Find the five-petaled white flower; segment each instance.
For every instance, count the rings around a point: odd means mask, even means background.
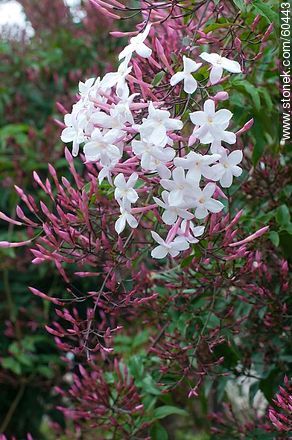
[[[212,198],[213,195],[216,189],[216,184],[212,183],[208,183],[204,189],[202,190],[198,187],[193,190],[192,196],[187,202],[189,206],[195,207],[195,217],[198,219],[202,219],[206,217],[209,213],[209,212],[213,213],[217,213],[221,211],[225,206],[219,201]]]
[[[161,195],[162,199],[162,202],[159,198],[153,197],[154,201],[160,206],[165,209],[165,210],[162,216],[162,219],[166,225],[173,225],[177,220],[178,217],[185,219],[190,220],[195,216],[189,212],[185,209],[170,205],[169,202],[169,192],[167,191],[163,191]]]
[[[114,182],[114,184],[116,188],[115,191],[114,195],[116,200],[120,200],[124,202],[127,201],[131,203],[135,203],[138,199],[139,197],[137,193],[134,188],[138,178],[138,174],[136,173],[131,174],[128,180],[129,181],[127,181],[122,173],[120,173],[115,177]]]
[[[186,176],[183,168],[179,167],[173,170],[172,175],[172,180],[168,179],[161,179],[160,183],[163,188],[170,191],[168,199],[168,203],[173,206],[181,207],[182,204],[184,204],[186,195],[192,194],[195,188],[193,180],[188,176]]]
[[[167,132],[171,130],[179,130],[183,128],[183,122],[177,119],[170,118],[170,112],[166,110],[156,109],[151,101],[150,103],[149,108],[149,113],[147,119],[143,119],[142,125],[135,127],[141,133],[142,137],[147,138],[149,142],[159,146],[163,147],[167,144],[168,140]]]
[[[220,56],[219,54],[213,53],[210,54],[204,51],[200,56],[201,58],[212,65],[210,76],[210,80],[211,84],[215,84],[222,78],[223,70],[224,69],[232,73],[241,73],[241,69],[240,65],[237,61],[231,60],[225,57]]]
[[[131,213],[131,205],[127,200],[120,205],[120,212],[121,214],[115,223],[115,229],[118,234],[121,234],[124,230],[126,226],[127,222],[131,228],[137,228],[138,224],[138,222],[135,218]]]
[[[165,147],[163,148],[158,146],[143,139],[141,141],[135,140],[132,143],[132,148],[135,155],[141,159],[141,166],[144,170],[153,172],[156,171],[161,175],[163,174],[168,176],[171,174],[165,164],[173,160],[175,154],[175,150],[170,147]]]
[[[188,242],[194,244],[199,242],[200,241],[196,238],[204,234],[205,227],[203,226],[194,226],[194,225],[193,221],[183,220],[178,231],[178,235],[180,236],[184,236]]]
[[[189,178],[193,180],[198,183],[200,180],[202,175],[207,178],[211,180],[218,180],[214,172],[213,167],[209,166],[217,162],[220,158],[220,154],[206,155],[202,155],[192,151],[182,158],[176,157],[174,161],[175,166],[185,169],[189,170],[187,174]]]
[[[215,109],[215,104],[213,100],[209,99],[204,103],[204,111],[197,111],[190,114],[190,118],[193,123],[197,126],[192,135],[200,139],[201,143],[206,144],[213,143],[214,141],[219,142],[224,141],[230,144],[234,144],[236,141],[236,135],[233,133],[225,130],[228,126],[233,114],[228,109],[222,109],[216,112]]]
[[[238,177],[242,174],[242,169],[237,165],[242,161],[243,155],[241,150],[236,150],[227,155],[227,149],[221,152],[221,157],[219,161],[218,167],[221,167],[220,183],[223,188],[227,188],[231,186],[233,180],[233,176]],[[220,174],[220,169],[219,172]]]
[[[116,92],[119,97],[128,96],[129,92],[128,86],[126,82],[126,78],[132,70],[132,66],[128,67],[130,56],[127,56],[123,62],[119,66],[117,72],[110,72],[105,75],[101,82],[101,87],[107,89],[116,86]]]
[[[130,44],[124,48],[122,52],[119,55],[119,60],[120,60],[128,56],[131,57],[134,52],[135,52],[139,55],[144,58],[149,58],[151,55],[152,51],[153,50],[146,46],[144,42],[148,36],[150,31],[151,25],[152,24],[148,24],[143,32],[140,33],[136,36],[131,38],[130,40]]]
[[[171,77],[170,83],[173,87],[174,86],[179,83],[179,82],[184,81],[184,91],[189,94],[191,94],[195,92],[197,88],[198,85],[196,79],[191,74],[195,72],[201,67],[202,63],[197,63],[189,58],[185,56],[183,56],[183,67],[184,65],[183,71],[178,72]]]
[[[117,139],[119,135],[119,130],[110,130],[105,133],[100,131],[98,128],[95,128],[91,136],[91,140],[84,145],[84,153],[87,161],[100,161],[102,164],[107,165],[109,164],[109,160],[116,160],[121,158],[121,152],[119,148],[113,144]]]
[[[79,149],[79,145],[84,142],[85,142],[86,138],[84,134],[84,127],[86,123],[86,117],[84,113],[80,113],[75,106],[75,112],[73,107],[73,110],[71,114],[66,114],[64,118],[64,122],[66,126],[63,130],[61,136],[61,140],[65,143],[73,142],[72,153],[74,157],[78,155]]]
[[[165,257],[169,254],[173,257],[175,257],[182,251],[189,249],[189,244],[187,240],[183,237],[177,237],[171,242],[167,242],[160,237],[156,232],[152,231],[151,232],[152,236],[154,240],[158,243],[158,246],[154,248],[151,252],[152,257],[157,259],[161,259]]]

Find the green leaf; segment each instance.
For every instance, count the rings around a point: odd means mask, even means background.
[[[239,9],[242,11],[246,11],[246,5],[243,0],[233,0],[233,2],[238,8]]]
[[[152,82],[153,87],[154,86],[158,86],[161,82],[163,79],[165,75],[165,72],[163,71],[161,71],[157,73],[154,78]]]
[[[254,0],[252,3],[253,6],[256,13],[264,17],[271,23],[278,23],[279,18],[277,13],[267,4],[266,4],[261,0]]]
[[[150,432],[151,440],[168,440],[168,434],[164,427],[160,424],[158,423],[156,423],[151,427]]]
[[[284,204],[279,207],[278,208],[276,214],[276,219],[278,223],[280,226],[284,226],[289,225],[291,217],[290,218],[290,213],[288,208],[287,205]]]
[[[278,232],[274,231],[270,231],[269,236],[270,239],[274,245],[274,246],[278,247],[280,242],[280,238]]]
[[[162,419],[169,416],[170,415],[175,414],[185,416],[189,414],[184,410],[174,406],[166,405],[155,409],[153,415],[155,420],[156,419]]]

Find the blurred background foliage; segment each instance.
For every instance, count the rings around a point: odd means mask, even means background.
[[[41,197],[32,179],[32,171],[37,170],[41,176],[46,177],[47,162],[51,162],[62,175],[66,175],[67,166],[63,156],[63,146],[59,139],[60,129],[53,119],[62,119],[55,105],[58,100],[68,110],[73,101],[78,81],[101,74],[110,67],[116,50],[116,41],[107,35],[111,24],[86,2],[82,2],[79,10],[74,13],[60,0],[20,0],[34,33],[29,36],[25,30],[13,36],[6,30],[0,38],[1,63],[0,106],[0,159],[1,187],[0,210],[13,217],[18,199],[14,189],[15,184]],[[52,337],[43,329],[50,317],[50,305],[32,295],[27,286],[32,285],[49,293],[58,286],[59,280],[54,267],[29,265],[31,257],[27,250],[0,249],[0,354],[0,433],[23,440],[28,432],[37,440],[56,438],[57,434],[50,431],[48,420],[65,429],[65,422],[61,413],[56,410],[60,398],[53,388],[64,380],[65,363],[57,351]],[[292,257],[292,225],[287,201],[292,191],[288,170],[288,153],[279,141],[278,90],[278,34],[274,31],[261,59],[260,68],[254,69],[251,58],[249,79],[233,79],[230,83],[231,107],[239,128],[253,116],[256,124],[245,137],[250,153],[246,158],[246,169],[252,170],[253,179],[247,180],[245,174],[239,184],[244,189],[232,209],[245,208],[245,232],[270,223],[269,242],[264,251],[268,264],[275,265],[272,254],[277,256],[276,261]],[[278,305],[273,299],[252,309],[252,305],[241,303],[234,295],[230,300],[239,317],[250,314],[251,318],[241,329],[243,337],[240,343],[230,334],[230,345],[222,345],[218,354],[225,358],[223,371],[233,370],[236,377],[243,374],[251,360],[256,369],[255,378],[248,397],[250,404],[259,389],[270,403],[292,360],[288,340],[280,325],[268,330],[263,323],[267,308],[276,315]],[[211,378],[204,386],[195,409],[195,423],[202,434],[193,434],[192,428],[194,421],[173,409],[155,415],[157,420],[151,430],[151,438],[162,440],[169,438],[180,440],[235,439],[267,439],[276,437],[258,429],[239,438],[231,429],[234,421],[230,421],[230,434],[223,437],[209,434],[208,390],[211,386]],[[136,336],[118,336],[115,341],[116,350],[128,361],[129,370],[150,406],[158,400],[167,408],[181,407],[192,408],[180,393],[171,397],[162,395],[156,384],[156,377],[150,373],[157,362],[157,358],[148,356],[144,348],[148,338],[147,331],[137,332]],[[252,9],[247,10],[244,1],[234,0],[233,5],[250,24],[258,13],[261,17],[260,27],[265,28],[273,21],[277,26],[277,1],[254,1]],[[19,241],[26,237],[12,226],[1,221],[0,240]],[[226,389],[228,380],[222,376],[217,385],[216,405],[228,398]],[[210,329],[220,323],[223,307],[219,299],[215,306],[216,314],[208,317],[208,325]],[[274,271],[272,289],[279,301],[281,297],[279,274]],[[177,318],[177,331],[187,332],[186,324],[189,316]],[[209,297],[192,307],[205,315]],[[164,316],[166,322],[173,320],[174,311],[170,305]],[[170,294],[156,281],[162,297]],[[265,347],[260,353],[256,350],[259,339]],[[260,42],[255,42],[252,50],[255,55]],[[73,438],[72,430],[68,436],[60,434],[58,438]],[[83,438],[111,438],[103,435]],[[217,26],[225,24],[221,19]],[[210,22],[209,31],[215,25]],[[231,192],[238,189],[235,184]],[[241,372],[236,368],[242,366]]]

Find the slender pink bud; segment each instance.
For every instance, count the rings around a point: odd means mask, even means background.
[[[271,33],[272,33],[274,29],[274,25],[272,22],[267,29],[267,30],[263,36],[262,41],[263,42],[267,41]]]
[[[23,225],[23,223],[17,221],[9,217],[2,212],[0,210],[0,219],[1,219],[12,224],[19,226]]]
[[[236,133],[237,137],[238,136],[250,130],[250,129],[254,124],[254,120],[253,118],[251,119],[237,132]]]
[[[258,238],[264,234],[269,230],[269,226],[267,226],[262,228],[253,234],[249,236],[243,240],[239,241],[240,242],[233,243],[228,246],[232,247],[240,246],[242,245],[250,242]]]

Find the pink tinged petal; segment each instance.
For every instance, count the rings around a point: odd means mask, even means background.
[[[195,78],[194,79],[190,73],[184,80],[184,91],[188,94],[192,94],[196,91],[198,84],[197,86],[197,82]]]
[[[175,86],[176,85],[183,80],[184,80],[185,76],[184,72],[179,72],[177,73],[171,77],[171,78],[170,82],[171,86]]]
[[[204,197],[209,198],[214,194],[216,188],[216,184],[212,183],[208,183],[205,187],[202,192],[203,192]]]
[[[202,126],[202,125],[207,123],[207,117],[205,113],[206,112],[201,111],[197,111],[189,114],[190,118],[193,124],[196,125]]]
[[[148,58],[150,57],[152,53],[152,49],[151,49],[144,44],[145,43],[141,43],[135,48],[137,53],[142,57],[144,58]]]
[[[200,206],[196,208],[195,212],[195,216],[197,219],[201,219],[205,218],[208,214],[208,210],[204,207],[202,206]]]
[[[214,117],[215,115],[215,104],[213,100],[209,99],[204,103],[204,111],[208,117],[209,116]]]
[[[165,246],[165,242],[155,231],[151,231],[152,238],[159,244],[163,246]]]
[[[205,207],[211,212],[213,213],[217,213],[221,211],[224,207],[224,205],[219,201],[214,199],[210,199],[205,203]]]
[[[212,85],[217,83],[222,77],[223,72],[223,68],[219,66],[213,66],[210,73],[210,81]]]
[[[177,214],[174,209],[169,209],[164,212],[162,216],[162,220],[163,220],[165,224],[169,225],[173,225],[176,221],[177,219]]]
[[[222,109],[218,111],[217,111],[214,118],[214,123],[219,124],[223,124],[229,122],[233,115],[232,112],[226,109]]]
[[[241,162],[243,158],[243,154],[241,150],[234,150],[236,151],[232,151],[228,157],[228,161],[230,164],[231,165],[237,165]]]
[[[121,215],[115,223],[115,229],[118,234],[122,234],[120,233],[123,232],[125,228],[126,224],[126,220],[124,215]]]
[[[228,169],[225,169],[225,173],[223,175],[220,180],[220,183],[223,188],[228,188],[232,185],[233,177],[232,170],[230,168],[226,168]]]
[[[152,257],[157,259],[161,259],[166,257],[168,253],[168,249],[165,246],[159,245],[151,251],[151,255]]]
[[[238,166],[233,166],[232,168],[232,172],[235,177],[239,177],[242,173],[242,169]]]
[[[236,61],[227,59],[228,58],[222,57],[222,66],[228,71],[232,73],[240,73],[242,72],[240,64]]]

